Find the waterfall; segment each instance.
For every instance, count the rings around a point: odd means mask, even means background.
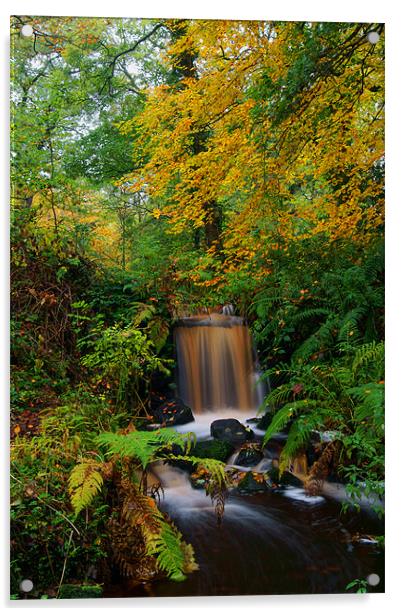
[[[206,316],[182,318],[175,331],[178,366],[178,392],[180,397],[197,413],[231,408],[246,411],[257,409],[260,403],[260,391],[255,385],[255,370],[250,333],[242,318],[221,314],[213,314]]]

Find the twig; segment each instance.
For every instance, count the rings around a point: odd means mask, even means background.
[[[59,584],[57,592],[56,598],[59,598],[59,595],[62,584],[64,577],[67,562],[69,553],[69,548],[71,543],[73,532],[73,530],[71,530],[69,538],[64,561],[62,573]]]

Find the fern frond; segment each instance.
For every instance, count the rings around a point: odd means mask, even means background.
[[[361,367],[366,366],[370,364],[375,364],[376,367],[379,367],[380,371],[383,372],[384,366],[384,342],[377,342],[373,341],[375,342],[368,343],[361,346],[356,351],[354,360],[352,366],[352,370],[355,375]]]
[[[103,483],[103,477],[101,473],[103,465],[93,460],[85,460],[74,467],[70,475],[68,483],[68,489],[75,514],[77,514],[83,509],[89,505],[98,492],[102,489]]]
[[[225,471],[225,462],[211,458],[201,458],[189,455],[169,455],[169,460],[180,460],[192,463],[192,464],[196,465],[197,470],[203,469],[207,471],[212,481],[219,486],[225,486],[227,483],[227,477]]]
[[[362,319],[366,316],[366,307],[364,306],[351,309],[343,318],[342,318],[338,335],[338,342],[344,342],[348,341],[352,335],[353,342],[360,337],[359,324]]]
[[[305,321],[319,317],[334,315],[333,311],[327,308],[317,308],[319,307],[314,308],[308,308],[300,310],[291,317],[291,325],[295,325],[301,322]]]
[[[367,422],[372,426],[382,431],[382,427],[384,420],[384,385],[376,383],[367,383],[361,386],[350,388],[347,391],[348,394],[359,402],[355,410],[355,419],[362,425]]]
[[[147,543],[147,553],[156,557],[156,561],[159,568],[167,573],[170,579],[177,581],[184,581],[186,577],[183,572],[185,567],[185,555],[182,544],[182,534],[172,525],[162,520],[160,534]]]
[[[275,414],[267,430],[263,439],[263,446],[265,446],[272,436],[283,429],[287,425],[291,418],[303,410],[316,406],[317,402],[316,401],[305,399],[307,400],[296,401],[288,403],[278,411]]]
[[[156,459],[158,453],[165,447],[171,448],[175,445],[181,447],[185,452],[189,449],[194,439],[193,433],[189,433],[181,434],[170,428],[162,428],[154,432],[138,431],[133,431],[128,434],[122,434],[107,432],[100,435],[96,438],[97,443],[108,447],[108,453],[124,457],[135,458],[139,460],[144,469],[152,460]]]
[[[315,353],[319,351],[323,348],[330,347],[333,343],[335,335],[335,332],[338,327],[339,318],[336,314],[331,313],[325,322],[308,338],[297,348],[293,354],[292,359],[295,361],[303,361],[310,358]]]
[[[148,321],[154,316],[155,312],[155,306],[151,304],[147,304],[142,302],[136,302],[133,307],[135,309],[136,313],[133,319],[133,325],[138,326],[144,321]]]
[[[166,521],[164,515],[158,508],[153,498],[142,493],[132,484],[126,481],[125,485],[126,495],[124,499],[122,510],[122,518],[132,527],[138,527],[142,535],[147,555],[156,557],[156,561],[159,568],[167,573],[170,578],[175,581],[181,581],[185,579],[184,570],[188,571],[196,569],[196,564],[189,546],[182,539],[182,535],[172,523]]]
[[[325,418],[332,415],[332,409],[321,408],[317,407],[309,414],[304,416],[300,416],[295,423],[291,426],[286,443],[280,455],[279,466],[279,473],[282,474],[287,467],[290,461],[300,450],[306,446],[313,431],[317,431],[323,428]]]
[[[266,397],[264,401],[264,407],[267,408],[275,409],[281,406],[285,403],[289,401],[293,396],[292,385],[291,383],[287,383],[280,385],[271,391]]]

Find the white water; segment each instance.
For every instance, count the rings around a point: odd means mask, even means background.
[[[219,419],[236,419],[253,430],[254,434],[258,436],[263,436],[266,431],[256,428],[255,424],[248,421],[255,418],[256,411],[253,409],[246,411],[228,408],[217,411],[197,414],[194,414],[195,421],[183,425],[175,426],[175,428],[179,433],[193,432],[198,440],[205,440],[211,438],[210,427],[212,422]]]
[[[310,496],[306,494],[304,489],[290,486],[287,486],[282,493],[284,497],[303,502],[311,505],[320,504],[325,501],[324,497],[320,496]]]
[[[206,533],[208,527],[215,528],[216,524],[215,508],[209,496],[201,489],[194,489],[191,485],[186,472],[162,463],[154,463],[152,467],[152,472],[160,480],[163,490],[162,507],[166,509],[173,518],[181,523],[196,519],[197,524],[201,524]],[[268,512],[255,505],[244,502],[235,497],[229,496],[225,504],[224,519],[240,526],[246,526],[249,533],[262,525],[266,528],[270,528],[276,536],[280,534],[286,537],[285,528],[281,529],[279,522],[274,516],[270,516]]]

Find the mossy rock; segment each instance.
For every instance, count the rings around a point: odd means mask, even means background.
[[[59,596],[60,599],[71,599],[86,598],[90,599],[97,598],[101,598],[103,593],[103,588],[99,585],[87,585],[65,584],[61,586]]]
[[[190,454],[196,457],[203,458],[212,458],[221,461],[225,462],[234,451],[234,446],[229,442],[216,439],[204,441],[199,441],[192,450]]]

